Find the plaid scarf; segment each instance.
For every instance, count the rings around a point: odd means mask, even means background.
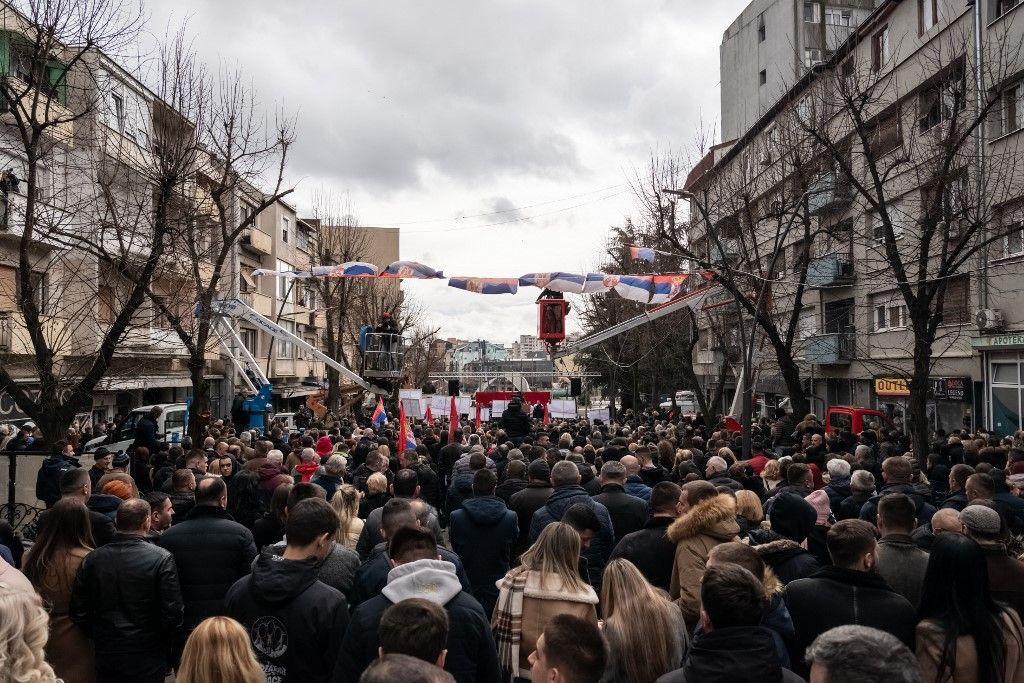
[[[511,671],[513,677],[519,675],[520,649],[522,634],[522,619],[524,594],[529,572],[524,570],[511,572],[504,577],[499,586],[499,595],[491,623],[497,647],[499,663],[504,671]]]

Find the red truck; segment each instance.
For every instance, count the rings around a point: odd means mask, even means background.
[[[831,406],[826,409],[825,422],[825,429],[827,434],[843,430],[848,430],[854,434],[858,434],[866,430],[875,430],[892,427],[892,423],[888,416],[882,411],[863,407],[845,406]]]

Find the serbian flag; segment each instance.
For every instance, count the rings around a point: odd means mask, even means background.
[[[414,449],[416,448],[415,438],[408,428],[408,422],[405,414],[404,405],[400,400],[399,405],[399,412],[400,426],[398,443],[403,450]]]
[[[618,277],[618,281],[614,288],[617,294],[629,300],[636,301],[645,304],[649,303],[654,289],[654,284],[651,276],[622,275]]]
[[[687,279],[687,274],[677,274],[673,275],[657,275],[653,276],[653,293],[650,300],[650,304],[659,304],[664,303],[673,299],[680,294]]]
[[[430,267],[420,263],[411,261],[397,261],[388,265],[383,272],[380,273],[380,277],[391,277],[404,278],[423,279],[444,278],[443,272],[437,271]]]
[[[543,424],[547,426],[550,422],[550,418],[549,403],[544,403],[544,409]]]
[[[433,423],[433,418],[430,404],[428,405],[425,414],[424,419],[427,424]]]
[[[378,398],[378,403],[376,407],[371,420],[374,426],[379,429],[388,419],[388,417],[383,403],[382,398]]]
[[[629,245],[630,256],[635,260],[639,260],[649,262],[653,262],[655,259],[655,251],[650,248],[641,247],[636,245]]]
[[[459,420],[459,416],[455,396],[452,396],[450,401],[449,420],[449,436],[448,443],[456,443],[456,436]]]
[[[517,294],[519,282],[518,278],[485,278],[463,277],[454,277],[449,279],[447,286],[480,294]]]
[[[352,261],[333,266],[313,266],[312,273],[314,277],[376,277],[379,272],[378,267],[373,264],[365,262]]]

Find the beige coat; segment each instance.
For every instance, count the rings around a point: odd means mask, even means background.
[[[596,625],[598,621],[596,607],[599,601],[595,591],[588,585],[581,591],[571,591],[565,587],[557,575],[530,571],[524,591],[520,652],[520,669],[528,673],[531,668],[527,658],[536,648],[536,643],[549,621],[559,614],[568,614],[585,619]]]
[[[1005,658],[1002,677],[998,679],[1002,683],[1024,683],[1024,628],[1018,616],[1013,609],[1003,612],[1002,616],[1005,651]],[[917,657],[922,669],[922,681],[932,682],[936,679],[946,633],[934,621],[926,620],[919,623],[916,630]],[[973,636],[962,636],[957,639],[956,648],[956,665],[951,677],[948,673],[940,683],[975,683],[978,679],[978,658]]]
[[[45,649],[47,661],[51,664],[58,678],[69,683],[94,683],[95,677],[93,643],[80,628],[71,621],[69,614],[69,604],[74,578],[88,551],[83,548],[75,548],[63,557],[63,566],[54,567],[37,588],[46,605],[50,607],[50,636]]]
[[[721,494],[713,498],[703,500],[670,525],[666,533],[667,537],[676,544],[674,566],[670,588],[671,597],[678,600],[689,628],[693,629],[699,617],[700,605],[700,587],[708,556],[711,550],[718,545],[738,539],[740,529],[736,519],[736,501],[729,495]]]

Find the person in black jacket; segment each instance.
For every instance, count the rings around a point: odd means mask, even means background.
[[[661,482],[652,489],[651,500],[652,517],[648,520],[642,529],[624,536],[617,544],[612,552],[611,559],[621,557],[633,563],[653,586],[669,591],[675,555],[676,545],[666,537],[666,530],[679,515],[681,503],[680,498],[682,490],[678,485],[671,482]]]
[[[388,502],[383,509],[380,532],[384,542],[378,544],[370,551],[369,559],[357,568],[350,594],[349,602],[353,608],[379,593],[386,584],[391,567],[387,551],[387,542],[402,526],[419,526],[425,528],[417,513],[416,505],[422,501],[414,501],[398,498]],[[471,591],[470,581],[457,554],[439,546],[438,551],[442,560],[450,562],[456,567],[456,573],[465,591]]]
[[[602,466],[600,477],[601,481],[601,494],[592,497],[596,501],[602,503],[607,509],[611,517],[615,538],[621,539],[628,534],[638,531],[643,527],[648,517],[648,504],[642,499],[625,492],[626,469],[621,462],[609,461]]]
[[[147,541],[145,537],[149,529],[151,512],[149,504],[139,498],[123,501],[117,512],[117,535],[110,543],[89,553],[82,562],[74,583],[69,610],[72,621],[84,630],[94,642],[97,680],[107,683],[163,683],[168,671],[167,649],[182,621],[183,607],[175,562],[170,553]]]
[[[879,489],[877,494],[868,500],[861,508],[859,518],[874,524],[877,520],[877,511],[878,501],[883,497],[891,493],[902,493],[908,495],[914,503],[917,523],[924,524],[929,522],[936,509],[930,502],[931,493],[926,486],[912,483],[913,471],[913,466],[909,458],[902,456],[891,456],[882,462],[882,476],[886,484]]]
[[[544,506],[553,491],[550,481],[550,469],[545,459],[541,458],[531,462],[527,470],[528,482],[527,487],[511,496],[509,506],[512,511],[516,512],[518,519],[519,536],[514,549],[517,558],[529,545],[529,535],[530,527],[534,513]]]
[[[818,572],[820,568],[818,560],[802,545],[816,524],[816,513],[812,505],[799,495],[792,493],[784,493],[776,498],[769,517],[771,529],[752,529],[748,536],[750,545],[754,547],[764,561],[775,573],[784,585],[794,580],[808,577]]]
[[[51,508],[61,497],[60,479],[62,474],[67,471],[81,466],[79,461],[74,455],[74,449],[72,445],[66,442],[59,442],[60,450],[58,454],[49,456],[44,459],[38,472],[35,490],[37,498],[44,502],[46,509]]]
[[[92,483],[91,478],[86,470],[73,468],[64,472],[60,478],[60,485],[61,497],[80,500],[83,504],[87,504],[92,495]],[[113,539],[116,531],[113,520],[107,515],[90,509],[88,513],[93,539],[97,547],[107,544]],[[43,511],[37,519],[37,528],[41,531],[48,517],[47,511]]]
[[[505,501],[506,505],[510,505],[512,496],[527,487],[528,483],[526,479],[527,463],[522,460],[510,460],[505,469],[505,478],[496,488],[495,495]]]
[[[516,446],[520,444],[524,438],[530,434],[531,430],[531,422],[530,418],[523,410],[522,400],[516,396],[510,402],[502,414],[500,425],[505,432],[510,441]]]
[[[843,520],[830,528],[827,538],[828,549],[834,563],[810,577],[790,582],[785,589],[785,601],[797,633],[790,645],[790,657],[798,674],[806,675],[807,670],[803,663],[805,651],[817,636],[837,626],[853,624],[872,627],[892,634],[913,650],[917,620],[915,608],[902,596],[896,593],[875,570],[877,563],[877,546],[873,526],[861,520]]]
[[[241,623],[248,631],[253,648],[268,680],[284,683],[322,683],[329,680],[348,624],[348,606],[342,593],[317,580],[317,567],[331,549],[339,524],[337,516],[325,499],[311,498],[297,502],[289,512],[286,527],[287,546],[282,557],[276,557],[266,550],[259,556],[252,574],[239,579],[227,593],[225,613]]]
[[[436,543],[431,532],[417,527],[408,526],[398,529],[391,539],[388,552],[395,567],[389,574],[387,586],[377,595],[355,609],[338,657],[333,679],[334,683],[356,683],[367,666],[378,657],[380,644],[378,630],[383,613],[387,608],[408,598],[422,598],[444,607],[449,616],[449,629],[444,667],[458,683],[497,683],[500,679],[496,646],[488,619],[479,602],[463,590],[451,564],[439,559]]]
[[[160,450],[162,445],[158,438],[158,419],[164,410],[159,406],[153,406],[150,410],[148,414],[143,416],[139,421],[136,427],[134,442],[129,450],[133,450],[138,447],[142,446],[148,449],[148,453],[155,453]]]
[[[192,630],[205,618],[224,615],[224,597],[237,580],[249,573],[251,564],[257,553],[251,532],[232,518],[227,512],[227,487],[222,478],[208,477],[198,483],[195,493],[195,505],[182,522],[173,526],[161,535],[158,544],[173,555],[177,566],[185,605],[185,616],[175,654],[179,653]]]
[[[702,681],[771,681],[787,683],[803,680],[780,665],[772,634],[760,624],[767,604],[762,583],[747,569],[737,564],[725,563],[707,567],[701,585],[701,599],[700,624],[703,632],[692,641],[684,666],[657,679],[657,683],[698,683]]]
[[[512,548],[518,536],[517,516],[494,493],[497,481],[494,473],[484,468],[476,472],[472,483],[473,497],[463,502],[462,508],[453,512],[449,524],[449,536],[453,550],[458,554],[470,578],[474,596],[478,599],[487,615],[491,614],[498,596],[497,584],[511,568]]]

